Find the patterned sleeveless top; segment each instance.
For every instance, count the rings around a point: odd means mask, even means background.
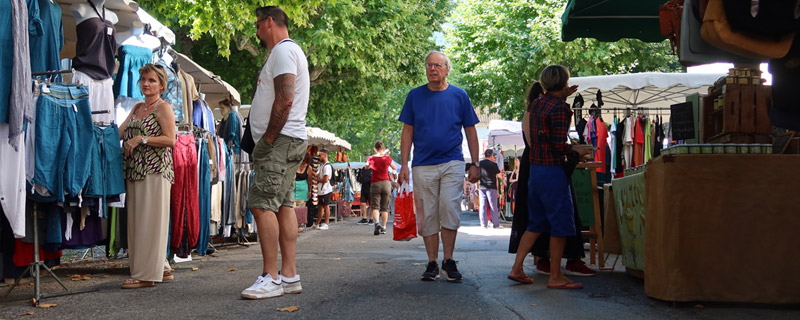
[[[172,148],[166,147],[156,147],[142,144],[136,147],[131,154],[124,159],[125,179],[133,181],[143,180],[149,174],[161,174],[172,183],[174,183],[174,178]],[[141,120],[137,120],[135,114],[123,133],[123,140],[126,141],[138,135],[147,136],[160,136],[163,134],[159,123],[156,118],[157,108]]]

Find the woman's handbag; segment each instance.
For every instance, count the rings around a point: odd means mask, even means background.
[[[744,57],[755,59],[774,58],[780,58],[785,56],[788,52],[790,48],[794,37],[794,33],[787,33],[773,36],[767,35],[761,35],[757,36],[734,31],[731,27],[724,9],[723,0],[709,0],[703,19],[703,23],[701,29],[701,35],[706,41],[720,48]]]
[[[240,144],[241,149],[247,153],[251,155],[255,147],[255,143],[253,139],[250,127],[249,119],[249,115],[244,121],[244,132],[241,139]]]

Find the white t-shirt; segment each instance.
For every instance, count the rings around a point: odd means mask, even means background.
[[[318,178],[322,180],[324,176],[328,176],[329,181],[324,183],[322,182],[318,182],[318,189],[320,195],[325,195],[333,191],[331,184],[330,185],[330,180],[332,176],[332,166],[327,163],[322,164],[321,168],[318,173]]]
[[[296,77],[294,99],[288,118],[280,133],[287,136],[307,140],[305,119],[308,107],[310,84],[307,59],[301,48],[294,42],[289,39],[285,39],[277,44],[271,51],[266,63],[260,72],[256,91],[251,105],[250,118],[251,131],[254,141],[258,142],[266,131],[269,121],[275,96],[274,83],[274,78],[283,74],[294,74]]]

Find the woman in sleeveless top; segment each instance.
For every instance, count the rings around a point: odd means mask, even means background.
[[[120,135],[123,140],[124,164],[126,183],[126,201],[128,230],[129,264],[132,278],[123,282],[122,288],[136,288],[153,286],[155,282],[167,281],[174,279],[166,256],[169,222],[170,192],[174,177],[172,150],[175,143],[174,113],[170,105],[159,97],[167,88],[167,75],[161,67],[152,64],[148,64],[139,69],[140,77],[139,82],[141,91],[145,97],[144,102],[136,105],[129,116],[119,127]]]

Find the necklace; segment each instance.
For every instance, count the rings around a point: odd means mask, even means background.
[[[149,110],[150,108],[151,107],[156,104],[160,101],[161,101],[161,98],[157,98],[157,99],[148,105],[147,105],[141,110]]]

